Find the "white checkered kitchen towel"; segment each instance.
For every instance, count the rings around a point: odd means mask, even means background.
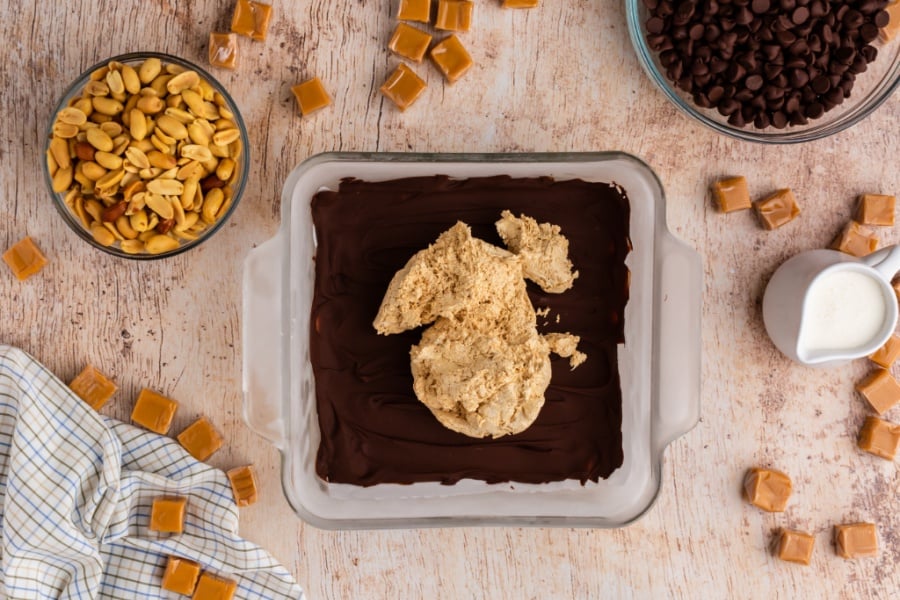
[[[2,572],[0,599],[186,598],[159,588],[169,554],[195,560],[209,571],[238,581],[235,599],[303,599],[303,593],[287,571],[265,551],[238,537],[238,514],[225,473],[197,461],[172,440],[99,415],[77,397],[47,369],[21,350],[0,344],[0,565]],[[152,498],[162,495],[180,495],[188,498],[183,534],[158,534],[147,529]]]

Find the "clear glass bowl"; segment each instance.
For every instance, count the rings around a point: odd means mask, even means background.
[[[166,251],[154,254],[146,252],[130,253],[123,250],[119,240],[108,246],[98,243],[75,212],[67,206],[65,201],[66,193],[54,193],[52,177],[46,164],[42,169],[47,186],[57,211],[69,227],[81,238],[96,248],[112,255],[135,260],[151,260],[174,256],[199,245],[208,239],[226,223],[238,205],[245,187],[249,163],[249,140],[246,127],[235,102],[220,83],[210,74],[195,64],[180,58],[162,53],[148,52],[140,52],[116,56],[97,63],[81,74],[68,88],[50,115],[44,147],[45,155],[49,152],[53,129],[58,113],[83,94],[83,90],[90,80],[90,74],[113,61],[136,67],[149,58],[158,58],[164,66],[171,64],[186,70],[193,70],[209,83],[215,92],[221,94],[224,104],[231,113],[240,135],[241,152],[233,157],[235,174],[231,182],[232,195],[230,202],[217,217],[214,222],[198,233],[194,239],[178,239],[178,246]]]
[[[873,44],[878,50],[878,56],[868,67],[866,71],[857,76],[850,97],[818,119],[810,119],[807,125],[790,125],[780,130],[773,127],[757,130],[751,123],[742,128],[731,125],[715,108],[705,109],[696,105],[689,94],[679,89],[666,77],[665,70],[660,64],[659,54],[648,46],[645,26],[649,13],[642,0],[626,0],[626,11],[629,34],[641,65],[659,89],[679,110],[713,130],[731,137],[747,141],[777,144],[805,142],[823,138],[841,131],[859,122],[880,106],[900,85],[900,38],[887,43],[877,40]]]

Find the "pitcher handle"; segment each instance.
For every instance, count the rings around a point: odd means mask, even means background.
[[[862,260],[862,262],[876,270],[886,281],[890,282],[900,271],[900,245],[892,245],[884,248],[866,256]]]

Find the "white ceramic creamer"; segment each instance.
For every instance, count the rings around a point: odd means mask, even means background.
[[[815,250],[802,253],[786,261],[775,273],[767,286],[763,301],[763,316],[767,332],[779,350],[797,362],[819,366],[832,365],[869,355],[885,343],[897,325],[898,303],[890,282],[900,268],[900,247],[891,246],[862,259],[832,250]]]

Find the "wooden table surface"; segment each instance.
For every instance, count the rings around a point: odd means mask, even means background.
[[[768,341],[759,316],[763,284],[778,264],[798,251],[825,246],[850,216],[855,196],[862,192],[900,193],[900,95],[849,131],[814,143],[777,147],[738,142],[713,133],[676,112],[641,71],[628,39],[623,4],[609,0],[546,1],[535,11],[502,11],[494,0],[477,1],[475,26],[463,36],[477,65],[461,82],[448,88],[429,64],[418,68],[430,85],[418,103],[402,115],[376,91],[398,61],[385,50],[394,23],[395,0],[276,2],[268,40],[240,39],[241,67],[213,72],[233,94],[249,127],[253,159],[248,190],[229,224],[201,248],[165,261],[131,262],[104,255],[79,240],[55,213],[42,178],[42,142],[52,108],[69,83],[89,65],[119,53],[143,50],[167,51],[204,65],[208,32],[227,29],[233,5],[231,0],[71,0],[51,3],[25,0],[0,7],[0,41],[4,50],[0,82],[0,249],[30,234],[51,261],[39,275],[21,283],[0,267],[0,341],[26,349],[68,382],[88,361],[114,377],[121,389],[103,413],[127,420],[135,394],[145,385],[162,391],[182,402],[173,432],[204,414],[225,434],[226,446],[209,461],[222,468],[253,462],[260,476],[261,501],[241,511],[241,534],[269,549],[296,576],[311,598],[739,598],[900,597],[900,480],[896,465],[856,451],[854,438],[868,409],[852,387],[871,367],[863,361],[826,371],[791,365]],[[641,157],[655,169],[667,190],[670,229],[700,251],[704,261],[702,421],[666,451],[660,501],[641,521],[621,530],[484,528],[333,532],[306,525],[295,516],[281,494],[278,453],[247,428],[241,418],[241,268],[247,252],[273,235],[280,224],[280,189],[291,168],[317,152],[326,151],[626,151]],[[714,212],[706,191],[712,179],[736,173],[747,176],[754,197],[789,185],[804,208],[799,220],[775,232],[763,231],[749,212],[725,215]],[[792,474],[797,490],[784,514],[765,514],[742,502],[738,491],[746,468],[769,464]],[[871,519],[879,525],[881,548],[878,558],[850,561],[837,558],[829,540],[834,523]],[[817,546],[809,568],[778,562],[767,550],[774,531],[783,525],[815,532]],[[333,107],[301,119],[288,88],[311,76],[320,76],[334,99]],[[883,230],[883,243],[900,240],[897,230]]]

